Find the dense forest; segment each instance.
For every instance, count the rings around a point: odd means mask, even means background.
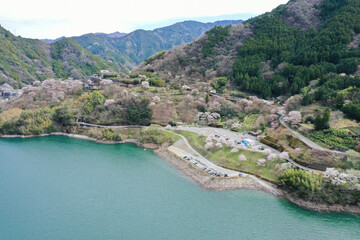
[[[241,89],[258,94],[265,98],[289,93],[292,95],[300,93],[301,89],[309,85],[310,81],[321,77],[320,86],[333,78],[326,77],[328,73],[340,73],[351,74],[355,73],[360,62],[360,48],[348,46],[354,37],[360,33],[360,6],[358,0],[347,0],[343,1],[327,0],[314,7],[320,12],[321,25],[319,29],[311,28],[305,31],[289,25],[282,19],[286,17],[288,6],[280,6],[272,12],[249,21],[253,26],[254,37],[249,38],[239,50],[238,58],[234,66],[232,79]],[[323,87],[321,91],[327,91]]]

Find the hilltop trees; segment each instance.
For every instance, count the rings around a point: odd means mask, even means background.
[[[315,127],[315,128],[317,131],[326,129],[330,128],[329,122],[330,118],[330,110],[328,107],[323,114],[321,117],[321,115],[317,115],[314,121]]]
[[[310,81],[332,72],[353,74],[360,63],[360,51],[354,48],[348,49],[347,45],[351,42],[352,35],[360,33],[360,9],[355,1],[343,1],[325,0],[320,6],[310,11],[313,15],[319,8],[324,25],[315,24],[314,27],[320,27],[317,31],[305,25],[314,21],[304,21],[301,26],[293,23],[307,17],[301,16],[297,20],[287,21],[293,16],[287,15],[290,8],[294,13],[303,12],[292,9],[295,7],[300,8],[308,8],[304,5],[291,3],[287,6],[280,7],[272,12],[249,21],[254,26],[253,31],[255,37],[249,38],[239,50],[237,61],[234,66],[232,79],[241,89],[267,97],[274,95],[281,95],[290,93],[292,95],[299,93],[302,88],[308,85]],[[261,68],[262,62],[270,62],[273,74],[265,74],[270,70]],[[305,27],[304,32],[292,26]],[[309,100],[307,96],[304,101],[305,105]]]
[[[84,106],[85,108],[85,112],[89,114],[93,112],[96,106],[101,105],[103,105],[105,102],[105,98],[100,92],[96,91],[93,92],[87,95],[84,95],[84,99],[88,100],[87,101]]]
[[[342,109],[343,112],[349,117],[354,119],[358,121],[360,121],[360,104],[352,103],[348,103],[350,104],[345,105]]]

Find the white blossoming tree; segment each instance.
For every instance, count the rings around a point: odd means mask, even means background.
[[[212,141],[209,141],[208,143],[207,141],[204,147],[207,151],[208,150],[214,147],[214,145]]]
[[[289,153],[287,152],[283,152],[279,154],[280,159],[283,159],[284,160],[289,158]]]
[[[245,161],[247,160],[246,156],[243,154],[239,155],[239,158],[238,159],[240,162]]]
[[[231,153],[235,153],[239,152],[239,149],[237,148],[232,148]]]
[[[278,155],[273,153],[272,153],[267,156],[267,160],[272,161],[276,160],[278,157]]]
[[[218,148],[219,149],[223,147],[223,144],[219,142],[215,144],[216,148]]]
[[[266,161],[266,159],[262,159],[264,158],[260,159],[257,161],[257,165],[259,166],[263,166],[264,168]]]

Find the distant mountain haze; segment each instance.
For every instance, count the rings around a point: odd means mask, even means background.
[[[220,26],[232,24],[239,24],[241,20],[230,20],[228,21],[219,21],[212,23],[204,23],[193,21],[187,21],[174,24],[170,26],[149,31],[141,30],[137,30],[128,34],[124,33],[116,32],[108,34],[104,33],[92,33],[70,38],[60,37],[56,39],[45,39],[41,40],[24,38],[15,36],[4,28],[0,27],[0,75],[0,84],[7,83],[19,88],[25,84],[29,84],[36,80],[43,80],[47,78],[80,78],[93,74],[99,70],[106,69],[125,72],[161,50],[167,50],[179,45],[189,43],[202,34],[215,26]]]
[[[144,30],[137,30],[128,34],[119,33],[105,34],[98,33],[94,34],[87,34],[77,37],[71,37],[86,49],[96,55],[107,61],[123,65],[130,69],[131,69],[149,57],[162,50],[168,50],[179,45],[189,43],[202,34],[215,26],[223,26],[233,24],[238,24],[242,22],[242,20],[227,20],[210,23],[203,23],[195,21],[186,21],[174,24],[173,25],[148,31]]]

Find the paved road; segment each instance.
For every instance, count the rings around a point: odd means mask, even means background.
[[[322,147],[312,141],[299,133],[292,129],[288,126],[287,125],[282,118],[281,116],[279,120],[282,125],[290,131],[297,137],[306,144],[310,147],[316,149],[324,151],[329,151],[329,150]]]
[[[169,132],[178,136],[182,138],[180,139],[185,143],[188,148],[193,153],[187,153],[187,155],[196,155],[193,157],[208,168],[211,168],[218,172],[222,174],[226,174],[230,177],[239,176],[240,172],[242,176],[251,178],[266,188],[271,192],[276,195],[281,195],[281,193],[274,185],[264,181],[256,177],[256,176],[238,171],[230,170],[217,165],[210,161],[204,157],[193,148],[192,147],[186,138],[180,134],[175,133],[171,131],[169,131],[163,128],[164,131]]]
[[[239,176],[239,172],[223,168],[219,166],[208,160],[199,153],[193,148],[192,147],[186,138],[180,134],[174,133],[174,132],[163,129],[165,131],[176,135],[180,137],[181,137],[188,149],[190,149],[191,153],[189,154],[195,155],[195,158],[200,162],[209,168],[211,168],[220,173],[224,175],[225,174],[226,174],[231,177],[235,176]],[[245,173],[241,173],[245,176],[247,176],[249,175]]]
[[[268,146],[263,144],[257,140],[257,138],[246,133],[247,134],[231,131],[227,129],[210,127],[204,126],[205,127],[189,126],[183,126],[178,130],[183,130],[193,132],[198,134],[199,135],[203,134],[204,135],[208,136],[216,134],[225,139],[228,137],[233,144],[235,140],[238,141],[245,139],[250,139],[254,141],[255,142],[255,146],[253,147],[253,151],[256,150],[254,151],[265,152],[257,150],[260,146],[264,146],[266,150],[267,149],[271,150],[271,153],[280,154],[280,152],[279,151]],[[234,145],[234,147],[239,147],[236,145]]]
[[[229,137],[230,141],[244,139],[244,138],[248,138],[254,140],[256,143],[256,147],[259,145],[264,145],[262,144],[256,140],[256,138],[247,134],[245,135],[241,133],[234,132],[227,129],[216,128],[208,127],[185,126],[180,129],[183,130],[190,131],[198,134],[205,131],[209,131],[207,135],[210,135],[214,133],[219,135],[223,137]],[[144,126],[136,126],[132,125],[124,126],[108,126],[92,124],[81,122],[77,123],[84,127],[95,128],[104,128],[108,127],[121,128],[140,128]],[[296,167],[305,170],[310,171],[314,170],[301,165],[289,158],[290,159],[285,159],[288,161]],[[190,145],[186,139],[186,138],[181,135],[178,136],[181,136],[185,141],[186,145],[190,146],[190,147],[194,152],[196,154],[200,156],[202,156],[194,150]],[[280,152],[268,146],[266,148],[271,149],[272,153],[279,154]],[[204,158],[207,161],[211,163],[209,166],[213,163]],[[289,128],[289,130],[293,131],[293,130]],[[163,130],[168,131],[164,129],[163,127]],[[216,166],[218,165],[213,164]],[[230,176],[232,175],[227,174]],[[239,174],[239,172],[236,173]],[[326,150],[329,151],[331,150]]]
[[[204,133],[208,135],[215,134],[217,134],[223,137],[227,137],[230,138],[230,141],[244,139],[244,138],[248,138],[254,140],[256,145],[255,146],[256,149],[259,146],[264,146],[261,142],[257,141],[256,137],[254,137],[248,134],[244,134],[231,131],[227,129],[216,128],[208,127],[187,126],[181,127],[181,129],[182,130],[193,132],[199,134]],[[285,159],[292,164],[294,166],[301,169],[309,171],[313,171],[313,169],[303,166],[297,163],[293,160],[289,158]],[[265,145],[266,146],[265,149],[270,149],[272,153],[279,154],[281,153],[277,150]]]
[[[114,128],[141,128],[145,126],[134,125],[130,125],[116,126],[111,126],[101,125],[93,124],[82,122],[78,122],[76,123],[80,125],[81,126],[91,128],[111,128],[109,127]]]
[[[342,152],[334,150],[327,149],[320,146],[304,136],[292,129],[283,121],[282,117],[281,116],[279,120],[281,124],[289,130],[297,137],[306,144],[310,147],[314,149],[318,149],[319,150],[333,153],[337,154],[350,156],[355,157],[360,157],[357,155],[351,154],[345,153],[347,152]]]

